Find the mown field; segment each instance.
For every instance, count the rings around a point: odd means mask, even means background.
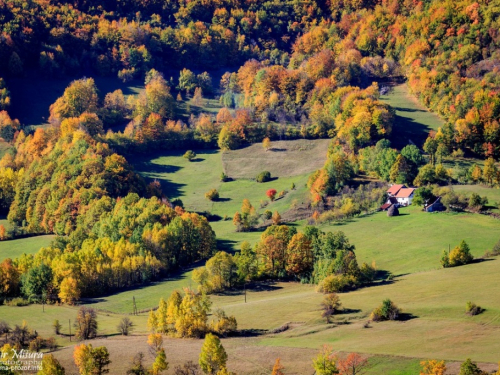
[[[392,131],[391,141],[394,147],[402,148],[411,141],[421,148],[430,130],[436,130],[445,122],[437,115],[427,110],[414,96],[409,93],[409,88],[405,83],[392,86],[390,91],[386,95],[382,95],[381,99],[393,107],[396,111],[396,115]]]

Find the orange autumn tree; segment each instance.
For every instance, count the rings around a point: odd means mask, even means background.
[[[420,371],[420,375],[443,375],[446,373],[446,369],[447,369],[444,361],[430,360],[426,360],[428,361],[423,361],[420,363],[422,367],[422,370]]]
[[[280,363],[280,358],[277,358],[273,367],[272,374],[273,375],[284,375],[286,374],[282,371],[286,368]]]
[[[338,361],[338,367],[340,375],[354,375],[361,374],[364,369],[366,369],[368,362],[367,358],[363,357],[356,353],[349,353],[347,357]]]

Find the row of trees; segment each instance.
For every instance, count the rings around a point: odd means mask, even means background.
[[[364,264],[359,268],[354,253],[354,249],[343,232],[324,233],[314,227],[307,226],[302,234],[294,228],[286,225],[272,225],[266,229],[253,249],[248,242],[243,242],[239,253],[233,256],[225,252],[219,252],[213,257],[208,260],[206,266],[196,269],[193,274],[193,280],[197,282],[201,291],[209,293],[216,292],[236,287],[246,282],[263,278],[272,279],[293,279],[319,284],[319,290],[326,292],[335,292],[351,289],[374,280],[376,271],[374,267]]]
[[[155,311],[151,310],[149,314],[148,323],[148,329],[154,334],[167,334],[176,337],[202,337],[211,332],[223,336],[236,332],[237,328],[237,324],[236,319],[232,316],[227,316],[223,310],[217,309],[212,313],[214,320],[209,323],[208,319],[211,309],[211,303],[210,298],[203,293],[196,293],[189,289],[184,289],[183,295],[177,291],[172,292],[172,293],[166,302],[162,297],[160,300],[158,309]]]

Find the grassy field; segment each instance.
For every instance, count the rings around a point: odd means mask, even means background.
[[[437,358],[452,361],[461,361],[468,357],[481,362],[494,363],[498,360],[500,325],[500,300],[491,296],[500,295],[500,285],[497,281],[499,260],[495,259],[456,268],[435,270],[398,277],[393,282],[341,294],[340,297],[346,312],[335,317],[335,324],[326,324],[321,317],[320,304],[323,296],[315,292],[313,287],[296,283],[284,283],[262,284],[247,291],[247,304],[241,294],[212,296],[213,308],[220,307],[237,318],[240,329],[269,330],[289,323],[290,329],[278,334],[262,333],[252,337],[224,339],[223,343],[230,357],[229,366],[231,370],[246,374],[266,374],[278,356],[291,374],[311,373],[310,360],[322,344],[327,343],[337,351],[366,353],[370,358],[371,368],[368,374],[415,374],[420,359]],[[112,354],[113,373],[121,373],[132,356],[139,350],[145,351],[147,313],[131,317],[136,325],[133,337],[126,339],[117,335],[116,326],[122,315],[102,312],[99,316],[100,333],[107,338],[92,341],[93,346],[106,345]],[[55,318],[65,322],[76,317],[76,308],[64,306],[46,306],[43,314],[39,305],[20,308],[0,306],[0,316],[12,324],[20,324],[23,318],[44,337],[52,334],[51,324]],[[371,323],[369,328],[363,327],[371,310],[389,297],[408,314],[405,321],[397,322]],[[189,360],[197,361],[201,340],[188,340],[166,339],[167,356],[173,365]],[[470,300],[485,308],[485,312],[475,317],[464,315],[465,303]],[[54,354],[71,370],[72,347],[66,347]],[[59,345],[72,345],[66,336],[58,336]],[[67,322],[62,332],[68,334]],[[102,307],[97,303],[89,306]],[[488,368],[495,368],[493,363]]]
[[[500,213],[500,188],[492,188],[481,185],[454,185],[453,187],[455,191],[460,193],[464,193],[468,195],[475,193],[482,197],[486,196],[488,199],[488,205],[487,205],[492,212]]]
[[[483,215],[464,213],[427,213],[414,206],[400,209],[402,216],[389,218],[384,211],[367,217],[356,218],[344,225],[322,225],[321,230],[343,230],[356,248],[358,262],[376,262],[378,268],[397,274],[425,271],[440,267],[439,260],[442,253],[450,245],[453,249],[463,238],[468,243],[474,256],[481,256],[495,244],[500,238],[499,224],[498,220]]]
[[[280,177],[301,175],[311,173],[324,165],[330,139],[323,139],[314,141],[306,140],[280,141],[272,142],[272,148],[266,151],[260,143],[254,144],[246,148],[223,153],[222,157],[225,173],[234,178],[255,178],[257,174],[263,171],[269,171],[271,175]]]
[[[44,235],[42,236],[37,236],[5,241],[0,241],[0,261],[9,258],[13,259],[19,257],[24,253],[29,254],[33,254],[37,252],[41,247],[48,247],[55,236],[51,235]]]
[[[173,152],[161,154],[149,159],[138,160],[134,167],[148,179],[156,179],[161,182],[163,190],[170,199],[180,198],[188,210],[199,212],[207,211],[219,217],[218,221],[212,221],[211,224],[217,235],[220,248],[227,250],[235,250],[242,241],[247,240],[253,242],[259,238],[260,232],[236,233],[232,220],[234,213],[240,210],[243,199],[247,198],[259,212],[270,210],[282,213],[289,209],[291,205],[305,202],[307,196],[306,185],[309,173],[296,176],[281,177],[280,171],[286,175],[289,171],[276,167],[275,179],[266,183],[258,183],[248,177],[254,177],[261,171],[260,157],[249,157],[244,161],[247,173],[247,178],[237,179],[227,182],[220,182],[220,176],[225,167],[225,156],[221,158],[221,152],[208,150],[198,150],[196,161],[190,162],[182,157],[183,152]],[[288,191],[285,196],[261,208],[261,201],[268,202],[266,191],[271,188],[275,189],[279,192]],[[203,194],[212,188],[218,189],[221,198],[215,202],[208,201]],[[311,144],[321,146],[325,141],[307,141]],[[301,150],[294,153],[295,160],[301,160]],[[274,158],[276,165],[281,165],[279,159]],[[291,191],[292,183],[297,187]]]
[[[420,104],[417,99],[410,94],[406,83],[393,86],[391,91],[386,95],[381,96],[381,99],[392,106],[396,111],[396,116],[392,132],[391,143],[396,147],[401,148],[408,144],[410,140],[415,143],[418,147],[422,147],[430,130],[436,130],[443,124],[443,120]]]

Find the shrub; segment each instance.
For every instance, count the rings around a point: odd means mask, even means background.
[[[278,196],[280,198],[284,197],[287,193],[287,192],[288,191],[284,190],[280,192]]]
[[[59,321],[60,320],[55,320],[53,324],[54,331],[56,335],[59,335],[60,333],[60,329],[61,331],[62,326]]]
[[[197,156],[196,153],[191,150],[189,150],[182,156],[185,158],[190,161],[194,160],[196,157]]]
[[[215,201],[219,199],[219,193],[216,189],[212,189],[205,193],[205,197],[209,200],[211,201]]]
[[[397,320],[402,311],[389,299],[383,301],[382,305],[377,308],[373,310],[370,316],[370,320],[374,321],[378,321]]]
[[[122,335],[127,336],[129,335],[132,330],[134,325],[132,321],[127,317],[123,317],[117,327],[118,330]]]
[[[217,321],[212,322],[212,328],[213,332],[220,336],[226,336],[231,334],[237,331],[237,322],[234,316],[230,316],[228,317],[224,311],[220,309],[216,309],[213,314]]]
[[[481,370],[476,364],[477,363],[472,362],[470,358],[469,358],[461,364],[460,369],[459,375],[480,375],[484,374]]]
[[[263,215],[263,218],[264,216],[265,220],[269,220],[271,219],[273,214],[272,211],[268,210],[266,210]]]
[[[470,301],[466,303],[466,314],[472,316],[474,316],[480,314],[483,310],[481,307]]]
[[[371,283],[375,279],[377,272],[375,265],[371,265],[371,266],[366,263],[363,263],[360,268],[360,278],[363,283]]]
[[[470,253],[470,249],[467,243],[463,239],[459,246],[455,247],[448,255],[449,259],[449,266],[451,267],[463,265],[470,263],[473,259],[473,257]]]
[[[324,293],[337,293],[345,291],[350,289],[354,289],[356,287],[357,281],[353,276],[349,275],[330,275],[323,279],[318,286],[318,290]]]
[[[262,183],[267,182],[271,180],[271,176],[270,172],[266,171],[262,171],[256,178],[256,180],[258,183]]]
[[[323,312],[322,315],[323,318],[326,318],[328,324],[330,321],[331,316],[339,312],[341,308],[342,304],[341,305],[340,299],[336,293],[330,293],[325,296],[322,305]]]
[[[230,179],[228,175],[227,175],[223,172],[222,172],[220,177],[220,181],[222,182],[226,182],[230,180],[228,179]]]
[[[498,241],[493,247],[491,254],[490,252],[491,256],[500,255],[500,241]]]
[[[29,300],[19,297],[15,298],[14,298],[4,303],[8,306],[15,307],[27,306],[30,303]]]

